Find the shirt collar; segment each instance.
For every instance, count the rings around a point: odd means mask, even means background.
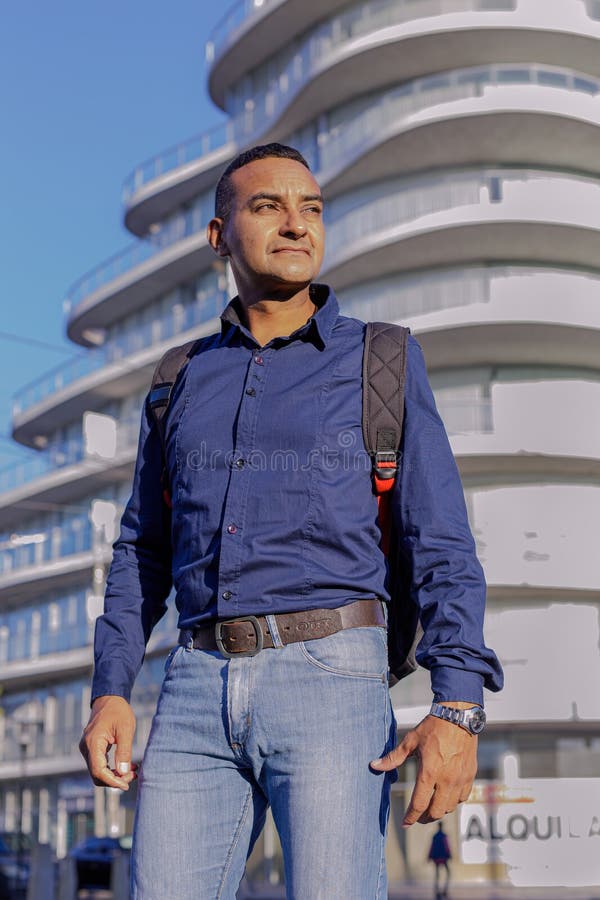
[[[313,283],[310,287],[310,297],[317,307],[316,311],[307,322],[293,333],[294,337],[303,337],[314,342],[324,348],[327,344],[339,313],[339,305],[333,290],[326,284]],[[237,295],[228,304],[220,316],[222,337],[230,329],[236,329],[254,340],[251,334],[241,321],[241,305]]]

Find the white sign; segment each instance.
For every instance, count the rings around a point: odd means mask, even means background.
[[[600,778],[550,779],[520,779],[509,786],[497,783],[476,783],[468,802],[462,805],[460,824],[462,861],[467,864],[502,863],[506,865],[508,878],[516,886],[600,886]]]

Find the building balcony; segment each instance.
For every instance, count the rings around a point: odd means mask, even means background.
[[[582,76],[574,71],[539,65],[500,65],[461,69],[408,82],[374,97],[368,107],[328,132],[319,135],[317,152],[318,180],[325,186],[328,199],[372,181],[374,171],[381,178],[450,167],[468,167],[485,162],[507,166],[528,163],[536,166],[600,174],[600,163],[595,152],[600,128],[600,80]]]
[[[540,263],[594,269],[597,265],[600,242],[600,181],[552,172],[498,169],[480,171],[442,173],[436,176],[381,181],[359,192],[344,195],[330,203],[323,277],[340,291],[351,285],[410,269],[510,260],[530,264]]]
[[[600,328],[600,273],[540,266],[518,265],[484,265],[421,270],[395,274],[356,284],[338,293],[342,314],[370,321],[391,321],[409,325],[414,333],[427,332],[439,328],[500,322],[546,322],[581,327]],[[564,297],[569,296],[569,309],[565,308]]]
[[[137,166],[124,183],[122,197],[125,210],[125,224],[129,231],[141,237],[146,235],[153,224],[159,222],[173,210],[181,206],[214,185],[220,172],[237,151],[236,126],[232,119],[224,123],[165,150]]]
[[[85,346],[93,346],[98,343],[98,331],[105,328],[115,320],[142,307],[210,266],[215,257],[206,239],[205,228],[212,214],[214,200],[212,192],[196,200],[193,209],[175,214],[151,241],[139,242],[100,265],[77,281],[70,291],[65,302],[67,313],[67,334],[72,340]]]
[[[98,563],[108,563],[111,558],[111,549],[109,544],[103,542],[95,545],[90,517],[86,514],[67,524],[36,533],[4,536],[0,558],[0,601],[4,599],[12,605],[34,597],[39,593],[41,584],[45,590],[67,588],[85,579],[87,570],[91,581],[92,567]]]
[[[6,689],[19,690],[23,685],[28,688],[41,687],[53,681],[63,681],[90,671],[93,663],[93,649],[95,617],[101,610],[96,597],[88,595],[85,620],[73,625],[61,624],[59,628],[42,630],[40,618],[27,609],[18,609],[5,619],[10,624],[4,625],[0,616],[0,682]],[[168,651],[177,640],[177,611],[172,597],[168,611],[155,627],[147,646],[146,655],[148,659]],[[24,622],[28,625],[26,630],[18,627]]]
[[[467,488],[465,493],[472,531],[476,542],[478,555],[485,572],[490,601],[504,602],[512,600],[563,601],[567,597],[573,601],[598,603],[600,599],[598,557],[596,543],[600,489],[596,484],[494,484],[491,480],[487,487]]]
[[[205,49],[206,60],[211,67],[209,75],[209,91],[215,103],[224,109],[227,90],[247,72],[254,69],[270,58],[274,47],[284,47],[300,34],[304,36],[301,48],[310,40],[338,46],[356,35],[365,34],[396,24],[449,13],[480,10],[485,5],[477,0],[413,0],[385,0],[372,7],[353,6],[338,13],[347,4],[346,0],[329,0],[326,12],[316,0],[268,0],[258,3],[254,0],[238,0],[230,8],[211,33]],[[517,0],[499,0],[488,5],[487,9],[514,10]],[[324,12],[331,17],[322,23]]]
[[[87,447],[87,441],[83,435],[64,444],[55,445],[26,460],[0,471],[0,528],[9,527],[17,511],[30,509],[32,502],[49,505],[70,503],[80,496],[130,477],[135,456],[139,431],[139,421],[117,425],[114,453],[104,456]]]
[[[559,603],[521,595],[518,585],[513,592],[501,602],[488,602],[485,621],[485,642],[498,654],[504,670],[505,688],[498,694],[486,693],[485,703],[491,729],[504,730],[518,726],[519,731],[539,731],[544,729],[555,735],[597,735],[600,712],[600,699],[596,690],[590,689],[600,681],[600,659],[598,645],[600,634],[597,604],[578,600],[577,593],[563,592]],[[390,690],[399,728],[411,728],[427,714],[431,697],[429,672],[422,669]],[[547,660],[560,660],[563,656],[570,637],[577,656],[577,664],[569,666],[549,665]]]
[[[22,761],[18,743],[9,736],[0,752],[0,781],[14,781],[21,779],[45,778],[72,773],[82,773],[87,771],[78,747],[84,727],[83,722],[80,727],[67,731],[49,733],[41,732],[31,746],[31,754]],[[133,758],[141,761],[152,723],[152,713],[137,717],[136,731],[133,749]]]
[[[430,373],[440,370],[476,366],[499,365],[585,367],[598,371],[600,355],[600,274],[547,267],[491,265],[400,273],[359,283],[339,293],[341,313],[368,321],[393,321],[409,326],[422,346]]]
[[[224,290],[208,294],[199,301],[187,305],[177,304],[152,321],[141,326],[129,329],[105,344],[59,366],[22,388],[15,396],[13,407],[13,437],[20,442],[32,446],[37,446],[45,433],[70,422],[77,416],[100,403],[127,396],[149,384],[154,367],[165,351],[177,341],[182,343],[219,329],[218,316],[229,300]]]
[[[296,135],[288,138],[312,160],[312,167],[330,197],[371,179],[374,170],[382,177],[424,169],[471,164],[487,160],[506,164],[527,162],[597,173],[600,169],[595,148],[600,117],[600,81],[568,70],[538,65],[499,65],[467,68],[409,81],[371,98],[368,107],[332,129],[319,132],[314,147],[304,147]],[[126,225],[136,234],[144,236],[152,224],[184,202],[192,201],[200,189],[199,172],[205,173],[207,180],[202,189],[215,181],[218,173],[211,162],[213,155],[202,156],[203,135],[164,152],[137,168],[125,187]],[[219,168],[244,145],[260,136],[245,117],[230,125],[228,148],[219,158]],[[269,128],[269,120],[261,121],[262,131]]]
[[[459,381],[457,371],[441,373],[433,381],[438,409],[447,429],[465,486],[485,485],[500,480],[512,483],[543,481],[574,483],[578,481],[589,483],[600,480],[600,424],[594,416],[586,415],[586,410],[597,409],[600,402],[600,373],[597,380],[561,376],[559,372],[544,366],[537,375],[533,369],[527,381],[522,371],[511,375],[511,368],[494,370],[494,378],[503,377],[500,381],[486,379],[483,372],[480,382],[464,382],[465,377],[473,377],[472,370],[463,373]],[[435,383],[446,384],[452,380],[459,382],[452,386],[435,389]],[[555,409],[560,409],[560,428],[556,427]]]
[[[208,58],[214,57],[209,78],[209,89],[214,101],[225,109],[226,95],[250,72],[273,56],[273,47],[290,47],[287,60],[271,81],[264,99],[265,110],[285,110],[285,122],[280,118],[280,130],[293,130],[320,112],[368,90],[424,75],[470,65],[536,61],[552,65],[576,67],[587,74],[600,75],[600,66],[595,46],[600,30],[600,24],[589,16],[587,6],[580,0],[569,0],[551,7],[536,0],[384,0],[375,4],[358,4],[336,13],[337,3],[328,4],[332,17],[304,33],[294,45],[293,37],[302,31],[293,22],[292,12],[296,7],[305,30],[311,20],[306,3],[289,1],[260,8],[242,27],[230,33],[225,52],[215,53],[214,42],[207,45]],[[248,98],[254,98],[257,114],[261,117],[263,104],[256,85],[248,86]],[[323,20],[322,3],[317,18]]]

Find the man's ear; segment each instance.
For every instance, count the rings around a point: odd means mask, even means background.
[[[226,243],[224,239],[224,222],[222,218],[215,217],[210,220],[207,227],[207,239],[212,248],[219,256],[224,257],[229,256],[229,251]]]

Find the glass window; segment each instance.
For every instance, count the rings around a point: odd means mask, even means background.
[[[420,80],[421,90],[426,91],[443,88],[448,86],[450,80],[447,75],[437,75],[429,77]]]
[[[527,83],[531,81],[531,70],[524,68],[510,68],[508,69],[501,69],[497,70],[497,79],[498,83]]]
[[[492,82],[492,73],[490,69],[473,69],[462,72],[457,76],[457,84],[470,83],[475,83],[480,84]]]
[[[559,72],[555,72],[548,70],[540,70],[537,74],[537,82],[541,85],[564,87],[568,87],[568,80],[566,74]]]
[[[491,176],[488,183],[488,188],[489,192],[490,202],[495,203],[502,201],[502,180],[496,176]]]
[[[588,93],[592,95],[596,95],[600,91],[600,87],[598,83],[590,80],[578,77],[575,77],[573,83],[574,87],[576,90]]]

